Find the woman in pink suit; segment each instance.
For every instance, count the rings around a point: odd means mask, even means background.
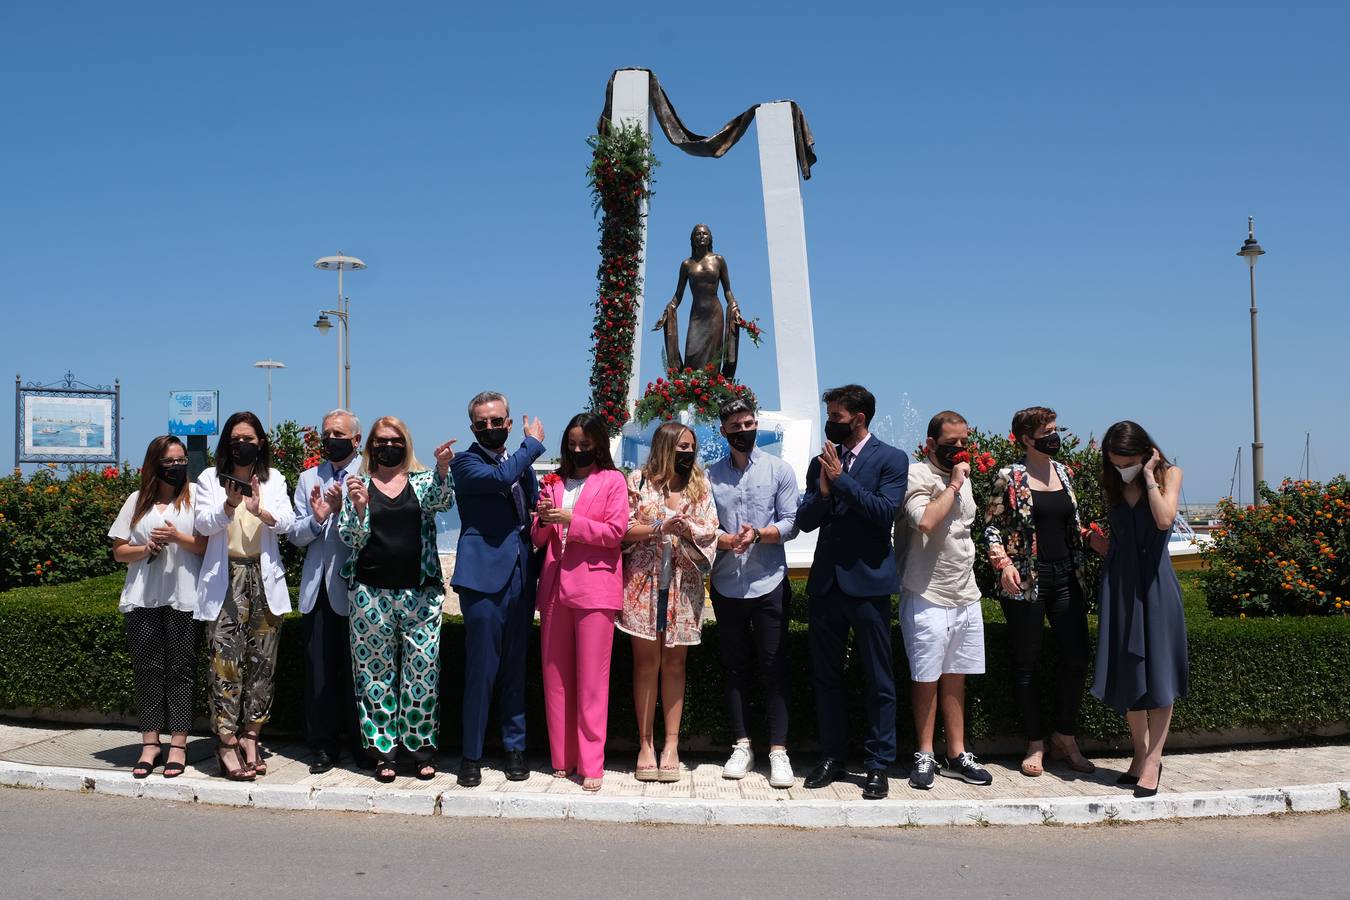
[[[596,415],[582,412],[569,422],[562,441],[560,471],[544,478],[532,531],[533,545],[545,550],[538,584],[537,603],[541,618],[541,646],[548,731],[555,778],[580,773],[586,791],[598,791],[602,783],[614,621],[623,604],[621,542],[630,519],[627,483],[612,461],[606,427]]]

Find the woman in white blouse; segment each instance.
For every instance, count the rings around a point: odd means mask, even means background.
[[[268,772],[258,744],[261,729],[270,716],[282,616],[292,610],[277,536],[291,529],[295,516],[284,475],[270,467],[270,441],[257,416],[251,412],[238,412],[227,418],[215,456],[216,467],[207,468],[197,480],[194,504],[196,529],[209,539],[198,582],[196,618],[207,622],[211,654],[210,708],[213,730],[218,740],[217,755],[222,775],[232,780],[251,780]]]
[[[187,739],[193,716],[196,643],[193,616],[196,606],[196,581],[207,540],[195,532],[185,449],[179,438],[167,435],[155,438],[149,445],[140,471],[140,489],[128,497],[107,535],[114,540],[113,557],[129,566],[118,609],[123,612],[134,679],[134,692],[142,741],[141,755],[131,773],[141,780],[152,772],[160,758],[162,732],[170,732],[170,747],[163,771],[164,778],[178,777],[184,771]]]

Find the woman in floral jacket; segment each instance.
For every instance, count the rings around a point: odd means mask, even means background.
[[[705,593],[704,581],[714,558],[718,519],[709,482],[697,460],[698,450],[695,434],[682,423],[664,423],[655,434],[647,465],[628,476],[631,520],[625,536],[625,598],[617,626],[632,636],[634,693],[640,744],[635,776],[641,781],[675,782],[681,778],[678,743],[685,685],[685,663],[688,646],[700,643]],[[659,765],[654,750],[654,719],[658,685],[663,702],[665,734]]]
[[[435,448],[436,469],[427,472],[417,461],[408,429],[398,417],[384,416],[372,425],[364,454],[364,474],[347,478],[345,499],[338,523],[340,538],[354,551],[341,572],[351,586],[350,632],[355,686],[363,746],[377,759],[375,779],[387,783],[396,779],[395,765],[400,748],[417,763],[416,776],[427,781],[436,775],[432,761],[439,733],[438,695],[443,584],[436,544],[435,514],[452,508],[454,484],[449,472],[453,440]]]
[[[1054,714],[1049,750],[1050,757],[1064,759],[1074,771],[1091,772],[1096,767],[1079,752],[1075,737],[1087,669],[1089,645],[1085,596],[1083,540],[1076,499],[1067,467],[1053,459],[1061,447],[1055,411],[1042,407],[1030,407],[1013,415],[1012,436],[1025,450],[1024,458],[999,472],[985,515],[989,560],[999,577],[1001,604],[1012,635],[1015,690],[1029,745],[1020,769],[1025,776],[1039,776],[1044,772],[1045,730],[1041,721],[1041,697],[1035,674],[1047,617],[1059,652],[1053,686]]]

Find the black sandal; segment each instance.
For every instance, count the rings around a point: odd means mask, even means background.
[[[162,774],[165,779],[181,776],[185,770],[185,763],[181,763],[169,761],[165,763]],[[181,746],[171,743],[170,746],[170,751],[176,749],[183,750],[186,757],[186,745]]]
[[[231,781],[242,782],[250,782],[255,780],[254,770],[243,765],[239,768],[230,768],[224,756],[225,752],[234,751],[242,765],[243,759],[242,752],[237,739],[228,744],[218,738],[215,752],[220,768],[220,775]]]
[[[154,759],[150,761],[139,760],[132,769],[132,777],[139,780],[142,780],[148,777],[158,765],[159,754]],[[154,747],[158,749],[162,752],[162,745],[158,742],[146,742],[141,745],[142,749],[149,747]]]
[[[239,738],[253,742],[256,759],[250,763],[247,758],[247,754],[241,749],[241,762],[259,777],[265,776],[269,770],[264,757],[260,735],[250,735],[246,733]]]
[[[397,777],[397,773],[395,767],[390,764],[381,764],[377,766],[374,777],[378,782],[387,784],[395,781]]]
[[[436,770],[433,764],[429,763],[419,767],[415,775],[418,780],[425,781],[433,780],[436,776]]]

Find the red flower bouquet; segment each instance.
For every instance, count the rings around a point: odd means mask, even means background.
[[[988,472],[996,466],[995,456],[986,451],[980,451],[977,444],[971,444],[968,449],[957,453],[953,457],[953,462],[958,463],[964,462],[970,464],[972,468],[983,474]]]
[[[758,318],[746,320],[737,312],[734,317],[733,321],[736,326],[747,333],[755,347],[761,346],[764,332],[763,328],[758,324],[759,320]]]

